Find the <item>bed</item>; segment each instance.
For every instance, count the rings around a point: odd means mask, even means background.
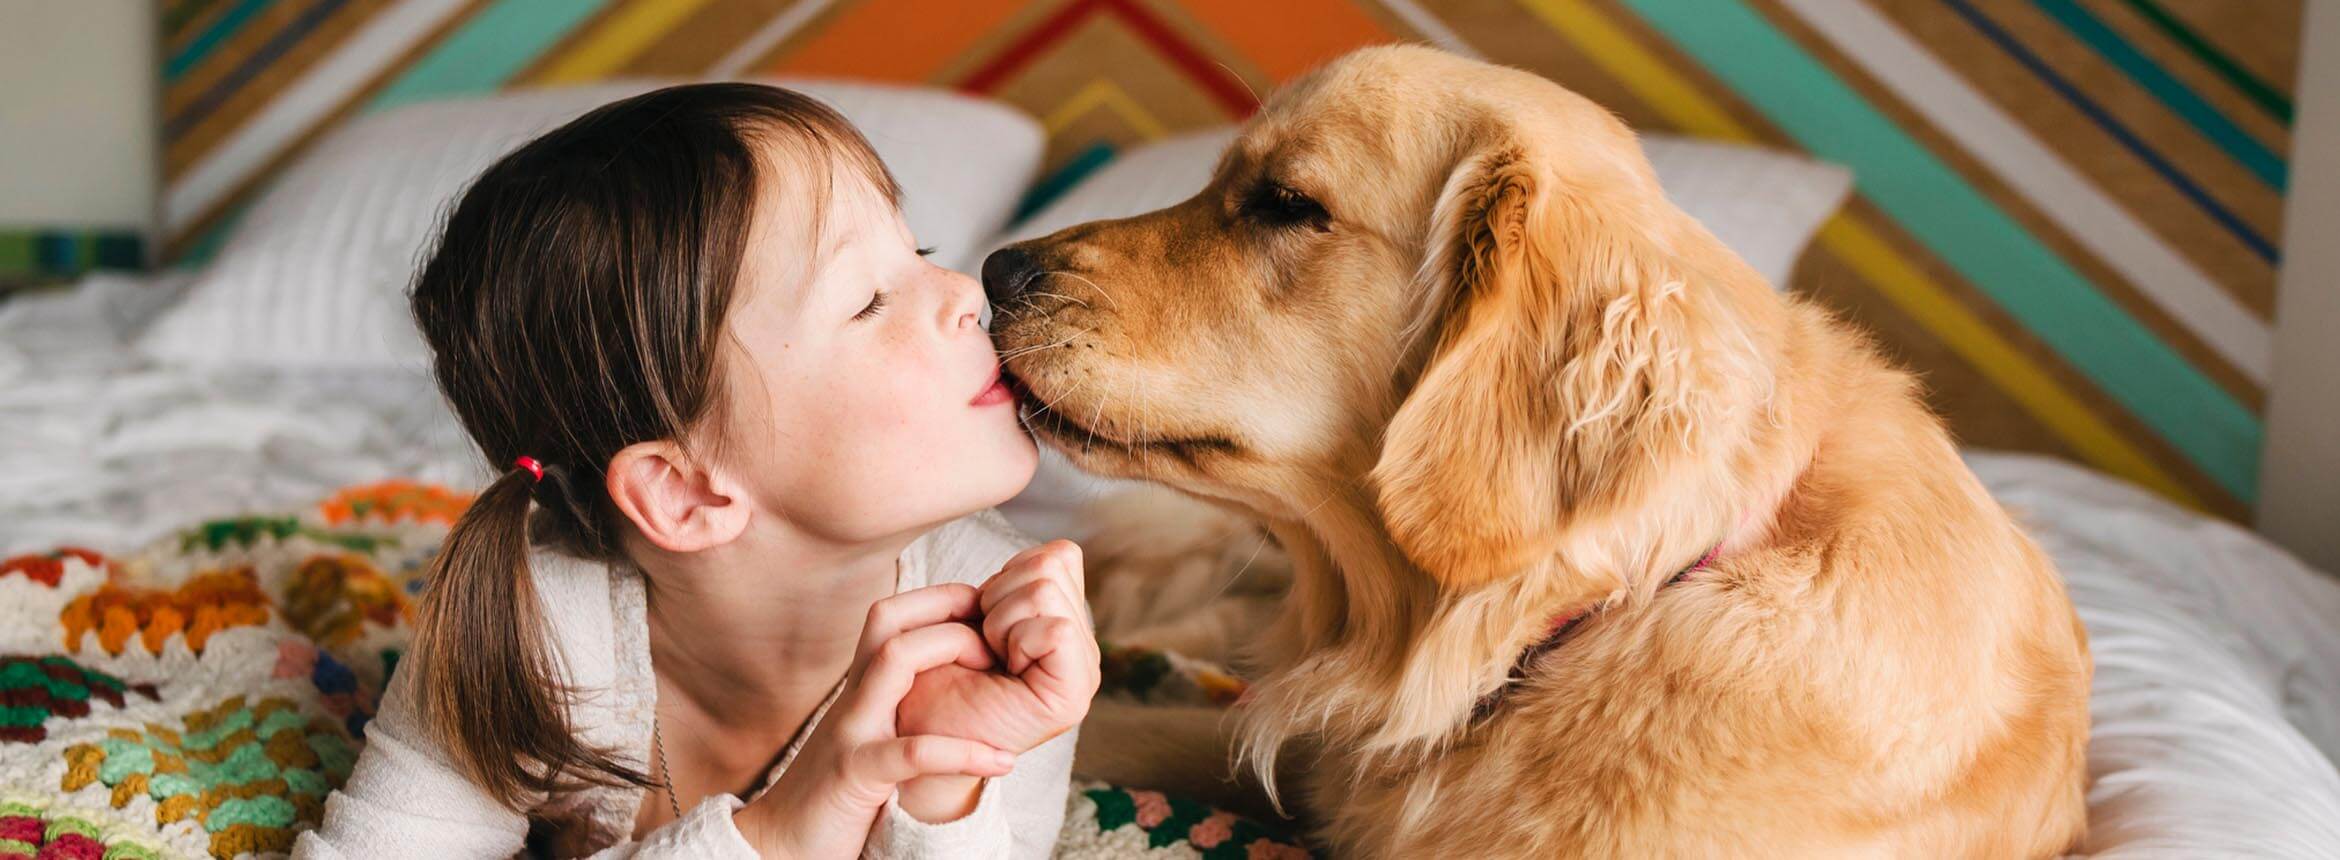
[[[143,276],[95,275],[69,288],[0,303],[0,559],[47,553],[62,545],[130,553],[215,516],[310,509],[342,488],[391,480],[469,489],[485,476],[424,374],[411,335],[400,331],[398,290],[435,207],[495,151],[585,107],[650,84],[636,83],[407,109],[414,113],[354,122],[286,174],[206,269]],[[2340,584],[2243,529],[2177,508],[2137,488],[2055,459],[1970,450],[1967,462],[2056,558],[2090,634],[2095,663],[2088,856],[2340,857]],[[1081,220],[1138,212],[1180,197],[1201,183],[1226,130],[1170,140],[1129,154],[1027,219],[1008,224],[1040,160],[1040,134],[1030,121],[1000,107],[942,94],[826,82],[800,82],[862,124],[907,187],[912,226],[953,266],[970,270],[991,246]],[[1788,156],[1685,141],[1653,140],[1652,153],[1671,195],[1777,281],[1846,190],[1842,170]],[[1066,856],[1225,856],[1186,836],[1205,832],[1205,817],[1167,837],[1140,825],[1188,814],[1146,793],[1091,787],[1067,800],[1084,832],[1062,843]],[[1116,488],[1048,457],[1034,487],[1005,510],[1033,535],[1079,534],[1081,503]],[[42,808],[44,788],[21,781],[11,742],[0,740],[0,854],[6,854],[10,811]],[[219,845],[191,836],[144,845],[163,855]],[[137,729],[98,707],[92,726]],[[131,803],[91,814],[136,817],[150,807]]]

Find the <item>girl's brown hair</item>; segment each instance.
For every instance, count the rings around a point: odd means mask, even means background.
[[[603,106],[507,154],[480,175],[454,206],[410,293],[412,312],[430,348],[438,386],[489,463],[505,470],[476,497],[432,561],[410,666],[425,722],[474,782],[507,807],[578,782],[651,785],[645,774],[575,736],[568,718],[569,690],[551,653],[527,558],[532,541],[595,560],[622,561],[624,520],[608,497],[603,471],[621,449],[644,441],[671,440],[690,453],[693,430],[705,430],[719,413],[725,328],[761,185],[775,181],[803,186],[817,224],[834,166],[866,179],[891,202],[899,189],[865,140],[841,115],[805,95],[759,84],[711,83],[668,87]],[[524,455],[545,463],[543,479],[511,464]]]

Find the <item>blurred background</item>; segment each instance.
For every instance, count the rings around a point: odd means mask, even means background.
[[[89,269],[201,265],[271,179],[337,125],[369,112],[443,97],[632,77],[836,77],[933,85],[1004,101],[1032,116],[1047,134],[1043,167],[1019,208],[1028,213],[1147,141],[1242,119],[1280,83],[1355,46],[1406,40],[1530,69],[1581,91],[1644,130],[1793,150],[1850,169],[1855,193],[1819,230],[1786,284],[1868,327],[1930,386],[1932,399],[1965,444],[2054,454],[2115,474],[2196,509],[2237,521],[2291,517],[2294,547],[2322,541],[2325,566],[2340,565],[2330,532],[2336,416],[2330,382],[2296,371],[2295,431],[2269,428],[2279,366],[2276,321],[2297,152],[2304,0],[691,0],[0,0],[0,280],[13,290],[66,281]],[[2320,361],[2332,351],[2317,336],[2292,362]],[[2328,299],[2314,297],[2323,326],[2340,322]]]

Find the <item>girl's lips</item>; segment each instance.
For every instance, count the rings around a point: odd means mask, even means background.
[[[999,371],[996,368],[989,384],[970,401],[970,405],[978,407],[990,406],[1013,402],[1014,395],[1003,382]]]

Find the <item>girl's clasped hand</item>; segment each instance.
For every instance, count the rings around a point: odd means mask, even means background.
[[[847,681],[832,714],[816,726],[800,754],[768,792],[735,814],[743,835],[769,857],[849,857],[859,851],[873,823],[898,790],[902,811],[925,821],[949,821],[970,812],[980,797],[983,779],[1007,775],[1019,755],[1079,725],[1100,682],[1099,652],[1085,607],[1082,560],[1078,546],[1059,540],[1021,551],[979,589],[955,582],[914,589],[881,600],[870,607]]]

